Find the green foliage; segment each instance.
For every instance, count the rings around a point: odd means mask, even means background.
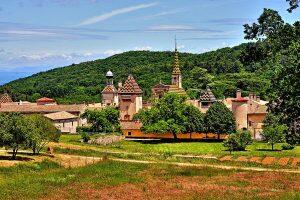
[[[84,143],[87,143],[90,139],[90,134],[86,132],[82,132],[81,135],[81,137]]]
[[[91,125],[91,131],[96,132],[101,132],[106,133],[115,132],[120,130],[119,117],[119,112],[116,108],[110,107],[108,107],[101,110],[86,110],[84,114],[81,116],[84,118],[86,118]]]
[[[284,133],[287,129],[288,128],[284,125],[278,125],[274,124],[276,125],[264,126],[262,134],[261,134],[264,140],[268,142],[272,146],[272,150],[274,150],[274,144],[285,141],[284,140]]]
[[[13,153],[12,155],[12,159],[15,159],[19,149],[26,146],[26,142],[28,137],[28,124],[22,115],[21,115],[17,113],[12,113],[6,114],[0,113],[0,146],[4,146],[7,148],[12,149]]]
[[[180,133],[189,132],[199,132],[203,131],[203,114],[195,107],[191,105],[188,105],[185,103],[186,99],[185,97],[177,94],[168,93],[162,98],[157,101],[151,109],[147,110],[141,110],[134,118],[140,120],[143,125],[142,130],[146,132],[155,133],[172,133],[175,139],[177,138],[176,134]]]
[[[42,96],[54,98],[60,103],[85,103],[101,102],[100,94],[106,84],[106,79],[105,75],[108,70],[113,70],[115,77],[115,83],[126,80],[128,73],[132,73],[143,90],[143,98],[148,99],[151,95],[151,87],[161,81],[166,84],[170,84],[171,79],[172,65],[174,61],[174,52],[169,52],[131,51],[103,59],[76,64],[39,73],[29,77],[17,80],[0,87],[0,91],[8,90],[13,96],[13,100],[27,100],[34,101]],[[243,44],[232,48],[225,48],[210,52],[200,54],[180,53],[180,58],[181,70],[183,74],[183,87],[186,89],[205,89],[207,83],[216,87],[211,87],[214,93],[218,91],[219,97],[228,96],[224,89],[217,87],[220,85],[227,85],[231,88],[237,88],[236,83],[239,79],[239,76],[232,77],[230,81],[227,80],[226,76],[218,77],[224,74],[229,75],[239,74],[244,72],[249,72],[241,61],[240,57],[246,45]],[[252,70],[249,76],[252,76],[251,82],[260,82],[263,80],[268,80],[268,77],[264,77]],[[192,98],[200,98],[197,92]],[[245,92],[249,89],[241,87]],[[261,91],[253,90],[259,94]],[[247,79],[242,80],[247,84]]]
[[[235,133],[233,133],[229,135],[228,139],[225,140],[223,144],[226,148],[227,147],[230,152],[235,151],[245,151],[246,147],[251,144],[252,144],[253,140],[252,139],[251,133],[248,131],[238,131]]]
[[[60,136],[60,134],[59,130],[55,127],[51,121],[40,115],[27,115],[29,116],[24,116],[27,123],[27,127],[28,131],[26,141],[26,147],[31,148],[34,154],[39,154],[42,149],[51,141],[58,141]]]
[[[282,147],[282,150],[291,150],[295,148],[295,146],[288,144],[284,144],[280,147]]]
[[[206,131],[209,132],[220,134],[229,133],[235,132],[236,128],[235,120],[234,119],[233,114],[223,103],[219,102],[215,102],[209,109],[206,113],[204,120],[206,125]]]

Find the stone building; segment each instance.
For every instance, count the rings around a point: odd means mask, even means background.
[[[143,104],[142,99],[142,91],[141,89],[135,80],[132,75],[129,75],[127,79],[124,84],[125,85],[120,85],[120,87],[118,91],[119,101],[119,105],[120,117],[121,121],[128,121],[132,120],[134,115],[141,109],[142,109]]]
[[[62,112],[58,112],[46,114],[44,116],[52,121],[56,128],[60,130],[63,133],[70,133],[75,134],[76,132],[76,128],[81,125],[82,125],[81,122],[80,117],[64,111],[60,111]]]
[[[113,80],[113,73],[110,71],[108,71],[106,75],[107,81],[106,85],[102,92],[102,105],[105,106],[118,106],[118,92],[114,85]]]
[[[164,84],[161,82],[153,87],[152,88],[152,97],[157,99],[162,97],[166,93],[176,93],[182,95],[186,95],[186,93],[182,86],[182,76],[180,68],[179,57],[177,47],[177,43],[175,39],[175,51],[173,69],[172,74],[171,85],[168,85]]]
[[[212,92],[209,87],[208,85],[205,90],[201,92],[199,102],[199,108],[202,113],[206,113],[209,108],[213,103],[217,101],[217,100]]]

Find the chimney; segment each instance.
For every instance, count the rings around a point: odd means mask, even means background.
[[[118,88],[122,88],[122,83],[121,80],[118,84]]]
[[[257,96],[256,99],[256,101],[260,102],[260,96]]]
[[[254,99],[254,93],[253,92],[249,92],[249,99],[252,100]]]
[[[236,94],[236,98],[238,99],[242,97],[241,94],[241,90],[239,89],[237,89]]]

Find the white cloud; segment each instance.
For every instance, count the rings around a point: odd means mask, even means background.
[[[93,24],[98,23],[98,22],[106,20],[117,15],[118,15],[131,12],[138,10],[155,6],[159,3],[155,2],[154,3],[146,4],[141,4],[129,7],[122,8],[110,11],[110,12],[102,14],[102,15],[95,16],[85,20],[80,23],[74,26],[81,26]]]
[[[152,50],[152,47],[150,46],[146,46],[142,47],[134,47],[134,50],[137,51],[148,51]]]
[[[122,50],[118,49],[117,50],[111,49],[112,50],[107,50],[104,52],[102,53],[106,56],[111,56],[117,54],[119,54],[123,52]]]
[[[179,45],[178,44],[177,49],[184,49],[185,47],[185,45]]]
[[[172,10],[174,11],[165,11],[151,15],[150,15],[146,17],[145,18],[145,19],[149,19],[163,16],[175,14],[183,11]]]

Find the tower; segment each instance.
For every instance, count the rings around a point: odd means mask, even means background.
[[[173,67],[172,78],[172,85],[176,85],[177,87],[181,89],[182,87],[182,77],[180,69],[179,61],[179,57],[177,49],[177,40],[175,36],[175,58]]]
[[[118,104],[118,96],[117,91],[113,84],[113,73],[110,71],[109,70],[106,74],[107,81],[106,86],[103,90],[102,93],[102,104],[106,105],[104,106],[108,106],[112,105],[117,106]]]
[[[141,89],[131,74],[130,74],[122,87],[120,87],[118,92],[119,98],[119,107],[121,119],[123,121],[128,121],[132,120],[134,115],[139,112],[140,109],[142,109],[142,91]]]
[[[234,117],[236,121],[236,125],[237,129],[242,129],[246,128],[247,130],[248,125],[247,121],[248,111],[248,103],[247,105],[248,99],[242,97],[240,88],[238,89],[236,93],[236,98],[232,100],[232,110]]]

